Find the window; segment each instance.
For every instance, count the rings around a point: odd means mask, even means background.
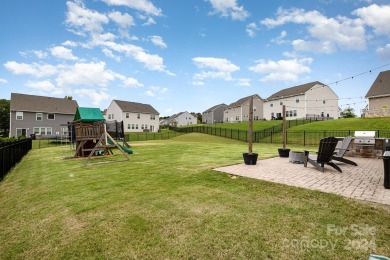
[[[274,117],[274,112],[272,112],[271,115],[271,119],[275,118]]]
[[[239,121],[240,119],[240,117],[238,116],[236,116],[236,121]]]
[[[138,129],[138,124],[136,124],[136,129]]]
[[[140,114],[137,114],[137,119],[140,119]]]
[[[38,127],[34,127],[33,130],[34,135],[35,134],[39,134],[40,133],[40,129]]]
[[[40,128],[40,134],[46,134],[46,128]]]
[[[253,106],[253,111],[256,111],[256,106]]]
[[[127,127],[127,129],[131,129],[131,124],[128,124]]]
[[[325,104],[326,103],[325,96],[323,99],[323,104]]]
[[[146,123],[145,125],[145,129],[148,129],[148,125]]]
[[[55,120],[55,114],[48,114],[47,117],[48,120]]]
[[[33,130],[34,134],[47,135],[52,135],[52,128],[50,127],[44,128],[46,127],[34,127]],[[67,127],[63,127],[65,128],[62,128],[63,133],[66,134],[68,133],[68,131]]]
[[[111,118],[114,119],[114,114],[111,114]]]
[[[62,135],[68,135],[69,134],[68,129],[68,127],[62,127]]]
[[[52,135],[52,128],[50,127],[46,129],[46,134],[48,135]]]
[[[133,123],[132,125],[132,129],[135,129],[135,125]]]
[[[153,120],[155,120],[155,115],[150,115],[150,119]]]
[[[129,113],[126,113],[126,118],[129,118]]]
[[[300,101],[299,97],[296,98],[296,103],[299,103]]]
[[[270,103],[270,107],[273,107],[273,103]]]
[[[43,114],[41,113],[36,113],[36,121],[42,121]]]
[[[141,127],[141,129],[144,129],[144,124],[142,124]]]
[[[258,121],[258,119],[259,121],[258,116],[254,116],[254,121]]]
[[[16,112],[16,120],[23,120],[23,112]]]
[[[293,116],[296,117],[297,115],[297,110],[293,110]]]
[[[111,114],[108,114],[108,119],[111,119]]]
[[[283,101],[280,101],[280,105],[283,105]]]

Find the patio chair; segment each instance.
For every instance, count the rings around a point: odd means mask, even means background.
[[[332,162],[332,157],[338,142],[337,138],[333,137],[328,137],[320,140],[319,148],[317,154],[318,155],[309,155],[309,151],[305,150],[305,156],[304,167],[307,167],[308,162],[314,166],[318,170],[322,172],[324,172],[324,164],[328,165],[332,167],[341,173],[342,171],[337,165]]]
[[[357,163],[343,157],[348,150],[349,145],[352,139],[352,137],[350,136],[348,136],[344,138],[340,147],[338,149],[336,146],[335,152],[332,157],[333,160],[345,163],[356,166],[358,166]]]

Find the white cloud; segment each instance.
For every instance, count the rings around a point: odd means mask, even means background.
[[[108,14],[108,17],[116,23],[121,27],[123,28],[127,28],[135,25],[133,17],[126,13],[124,14],[120,13],[122,12],[115,11]]]
[[[159,95],[167,93],[169,91],[168,88],[163,88],[154,86],[150,86],[152,87],[149,87],[147,91],[145,93],[147,96],[154,97],[157,95]]]
[[[151,36],[149,37],[151,42],[155,45],[162,48],[167,48],[167,46],[163,40],[161,36]]]
[[[63,41],[62,45],[70,47],[77,47],[78,44],[77,43],[73,41],[68,40],[64,42]]]
[[[68,60],[72,60],[74,61],[78,59],[77,57],[72,54],[72,50],[64,47],[62,46],[56,46],[50,49],[50,51],[52,56],[62,59]]]
[[[317,11],[306,11],[302,9],[287,9],[279,8],[275,19],[267,18],[261,21],[261,23],[269,28],[273,28],[279,26],[289,23],[308,25],[308,32],[312,39],[308,40],[296,39],[293,45],[298,50],[305,51],[329,53],[334,51],[338,48],[348,50],[362,50],[366,48],[365,28],[359,19],[351,19],[340,16],[333,18],[328,18]]]
[[[238,6],[237,1],[238,0],[208,0],[211,4],[214,10],[212,14],[216,13],[219,14],[223,17],[230,17],[234,20],[245,20],[249,15],[248,11],[245,10],[243,6]]]
[[[381,48],[377,48],[376,52],[379,57],[386,60],[386,59],[390,59],[390,44],[385,45],[387,46]]]
[[[147,26],[151,25],[156,24],[156,22],[152,17],[148,17],[145,23],[143,23],[143,26]]]
[[[39,78],[52,76],[56,74],[58,69],[54,66],[49,64],[40,64],[36,63],[30,64],[22,63],[18,63],[14,61],[9,61],[4,64],[5,68],[12,73],[16,75],[28,75],[33,76]]]
[[[129,77],[123,80],[123,82],[124,86],[129,87],[137,88],[145,86],[136,79],[131,77]]]
[[[0,84],[6,84],[9,82],[7,80],[0,78]]]
[[[390,37],[390,5],[386,5],[380,6],[374,4],[367,7],[360,8],[351,13],[361,18],[363,22],[367,25],[372,27],[374,31],[377,35],[384,35],[388,37]]]
[[[259,29],[256,24],[257,23],[251,23],[246,26],[246,31],[249,37],[253,38],[256,34],[256,30],[257,32]]]
[[[109,20],[106,15],[100,13],[96,11],[87,9],[81,1],[73,2],[69,1],[67,2],[68,10],[66,17],[66,24],[72,28],[73,28],[77,31],[72,31],[79,35],[84,35],[85,32],[91,33],[92,32],[103,32],[102,24],[108,24]]]
[[[48,55],[48,53],[40,50],[34,50],[32,51],[33,53],[37,58],[42,59],[46,58]]]
[[[55,96],[62,95],[65,93],[63,89],[56,87],[48,80],[43,80],[45,81],[29,81],[24,85],[34,90],[35,93],[48,94],[54,95]]]
[[[287,35],[287,32],[283,30],[278,37],[271,39],[271,43],[272,42],[279,44],[283,44],[287,42],[286,41],[285,39]]]
[[[227,80],[232,80],[231,72],[232,73],[241,69],[240,68],[227,59],[210,57],[196,57],[191,60],[197,67],[203,71],[194,75],[194,79],[198,80],[211,79],[218,79],[216,78]],[[207,68],[207,71],[203,70]]]
[[[204,82],[200,81],[194,81],[193,80],[192,85],[197,86],[203,86],[206,84]]]
[[[149,0],[101,0],[104,2],[109,5],[122,6],[126,6],[135,10],[144,12],[144,13],[153,15],[157,16],[161,16],[162,15],[162,11],[158,8],[153,5]]]
[[[157,55],[150,54],[146,52],[143,48],[130,44],[118,44],[114,42],[105,42],[101,44],[103,44],[107,47],[115,51],[120,53],[124,53],[125,55],[133,57],[137,62],[143,63],[146,68],[153,71],[161,71],[166,73],[172,76],[175,75],[167,70],[166,70],[165,66],[163,62],[163,58]]]
[[[104,62],[92,62],[90,63],[75,63],[74,65],[62,68],[62,70],[58,73],[58,77],[56,79],[57,85],[61,87],[64,86],[71,86],[75,85],[86,86],[92,86],[107,87],[108,82],[116,80],[116,74],[110,70],[106,70]]]
[[[112,100],[114,97],[110,95],[110,94],[103,90],[98,91],[94,89],[87,89],[83,88],[81,89],[77,89],[73,92],[81,99],[89,100],[87,101],[92,103],[94,105],[98,106],[102,103],[100,102]]]
[[[115,60],[118,62],[122,61],[121,60],[121,57],[114,54],[113,53],[111,50],[104,48],[102,51],[106,56]]]
[[[244,86],[249,87],[251,86],[250,81],[252,80],[244,78],[240,78],[239,80],[238,78],[238,83],[240,86]]]
[[[265,82],[270,81],[296,81],[300,74],[312,72],[308,66],[314,61],[310,58],[303,58],[301,59],[295,59],[274,61],[270,60],[267,61],[263,60],[259,60],[256,65],[249,68],[253,72],[261,74],[268,74],[259,80]]]

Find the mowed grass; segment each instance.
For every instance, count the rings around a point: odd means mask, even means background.
[[[241,142],[202,134],[188,134],[169,140],[132,143],[134,152],[130,161],[82,167],[83,160],[64,160],[63,157],[73,154],[65,148],[58,147],[33,150],[10,172],[0,184],[0,259],[321,259],[367,259],[370,253],[390,256],[390,207],[348,199],[335,195],[246,178],[233,178],[227,174],[212,171],[213,167],[242,163],[242,153],[247,151],[247,145]],[[259,153],[260,159],[276,156],[279,145],[254,144],[253,151]],[[117,154],[114,159],[123,159]],[[370,232],[362,230],[370,227]],[[333,225],[330,232],[328,226]]]
[[[247,122],[241,122],[237,123],[226,123],[206,124],[201,124],[182,126],[181,128],[200,126],[218,128],[230,129],[237,130],[248,130],[249,128],[249,123]],[[255,131],[262,130],[273,127],[274,126],[281,125],[283,121],[279,120],[269,120],[267,121],[254,121],[253,124],[253,130]]]
[[[321,130],[389,130],[390,122],[390,117],[388,118],[352,118],[332,120],[325,121],[315,122],[308,124],[292,127],[288,131],[300,131],[307,130],[307,131],[314,130],[316,131]]]

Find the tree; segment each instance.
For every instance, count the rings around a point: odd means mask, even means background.
[[[349,107],[347,108],[345,108],[340,114],[342,118],[355,118],[356,116],[356,115],[353,108]]]
[[[73,97],[71,96],[66,95],[64,98],[68,100],[73,100]]]
[[[8,137],[9,133],[10,115],[10,101],[5,99],[0,99],[0,136],[4,137]]]

